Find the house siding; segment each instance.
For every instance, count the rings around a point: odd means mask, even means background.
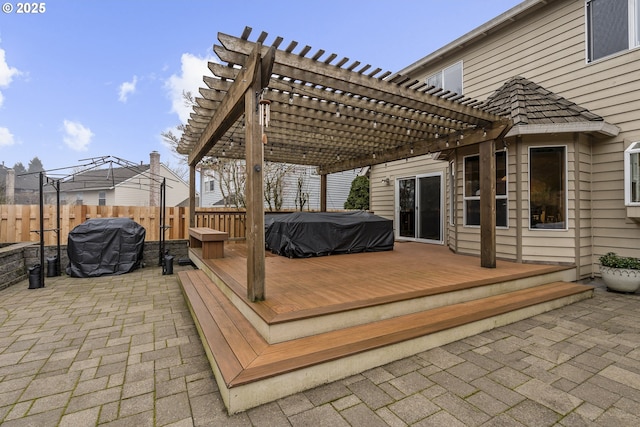
[[[303,181],[303,185],[302,192],[307,193],[308,199],[303,210],[320,210],[320,175],[317,174],[314,167],[300,166],[292,166],[293,169],[286,174],[283,184],[283,191],[282,210],[297,210],[296,201],[298,189],[298,177],[302,177]],[[327,175],[327,210],[343,210],[345,202],[350,192],[352,181],[358,176],[359,170],[351,170]],[[201,202],[202,207],[212,206],[224,199],[216,180],[216,184],[212,192],[207,188],[201,188],[202,195]],[[215,180],[216,174],[213,172],[208,172],[211,176],[206,181],[202,179],[202,183],[206,182],[210,179]]]
[[[448,188],[448,170],[449,166],[447,161],[433,160],[431,155],[425,155],[414,158],[410,161],[403,160],[386,163],[371,169],[370,182],[370,191],[371,209],[375,214],[394,221],[394,230],[397,237],[398,233],[398,220],[396,217],[396,209],[395,190],[397,179],[414,177],[417,175],[436,173],[441,173],[445,189]],[[445,217],[443,225],[444,241],[447,242],[448,228],[448,211],[449,195],[446,189],[443,193],[444,200],[443,209],[445,212]],[[386,178],[389,178],[389,185],[386,184]]]
[[[116,186],[114,190],[114,197],[118,205],[127,206],[150,206],[150,189],[154,186],[160,187],[162,178],[166,178],[165,206],[177,206],[189,197],[189,193],[188,184],[178,177],[163,164],[160,164],[160,178],[156,180],[152,180],[148,172],[142,175],[136,176]]]
[[[522,76],[559,95],[603,117],[605,121],[620,127],[620,133],[616,137],[595,139],[587,135],[559,135],[542,138],[524,137],[522,150],[509,150],[509,230],[497,229],[497,255],[529,261],[577,263],[580,278],[597,272],[597,257],[611,250],[640,258],[640,224],[628,217],[624,203],[624,173],[623,152],[632,142],[640,141],[640,48],[628,50],[591,63],[586,62],[585,0],[559,0],[550,2],[515,20],[458,49],[452,49],[437,61],[410,72],[412,77],[421,80],[450,63],[462,60],[465,95],[482,101],[513,76]],[[575,180],[569,179],[569,231],[528,230],[528,146],[537,145],[567,144],[568,176],[575,174]],[[458,226],[449,233],[457,236],[457,240],[448,239],[453,250],[464,253],[479,253],[479,230]],[[516,155],[521,162],[521,188],[511,186],[511,177],[515,177]],[[457,224],[462,224],[462,199],[456,202]],[[456,176],[458,195],[462,190],[461,176]],[[460,171],[462,157],[458,154],[457,167]],[[520,232],[515,226],[519,217]]]

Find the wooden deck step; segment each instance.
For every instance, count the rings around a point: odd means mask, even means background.
[[[201,269],[178,272],[184,293],[212,366],[216,365],[225,385],[229,389],[301,369],[387,346],[547,302],[580,294],[593,293],[593,287],[565,282],[556,282],[490,297],[379,321],[270,345],[262,337]]]

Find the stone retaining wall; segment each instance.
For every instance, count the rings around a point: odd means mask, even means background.
[[[40,248],[39,244],[31,242],[29,242],[0,246],[0,290],[4,289],[17,283],[28,279],[28,269],[40,263]],[[159,248],[160,242],[156,241],[151,241],[144,244],[143,262],[145,267],[159,266]],[[170,255],[175,256],[174,263],[177,263],[178,259],[184,258],[188,258],[188,240],[169,240],[165,242],[165,250],[168,250]],[[45,264],[41,274],[47,274],[47,258],[54,258],[57,254],[57,246],[46,246],[44,251],[45,259]],[[68,258],[66,244],[61,247],[61,268],[63,275],[69,262]]]

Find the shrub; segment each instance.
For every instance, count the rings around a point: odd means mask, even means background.
[[[635,269],[640,269],[640,261],[638,258],[619,256],[613,252],[609,252],[599,258],[601,266],[614,268]]]

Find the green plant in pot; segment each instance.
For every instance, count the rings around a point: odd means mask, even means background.
[[[603,280],[609,290],[620,292],[634,293],[640,288],[640,259],[632,257],[627,257],[618,255],[613,252],[609,252],[599,258],[600,264],[600,272]]]

